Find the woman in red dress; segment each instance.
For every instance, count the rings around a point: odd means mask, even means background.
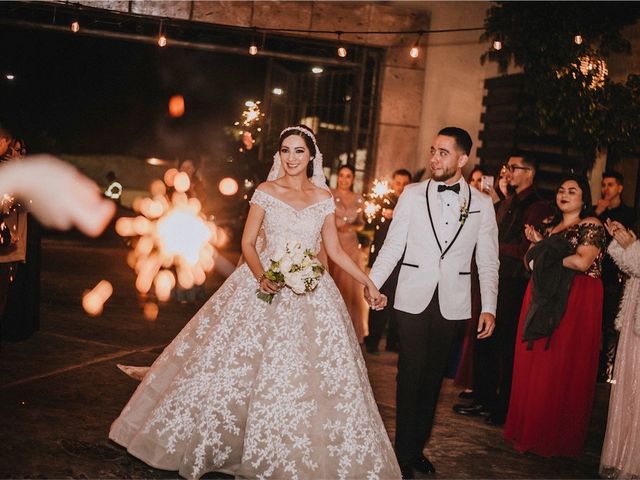
[[[585,440],[594,397],[600,342],[603,287],[600,279],[605,233],[601,222],[590,214],[591,202],[589,186],[585,178],[569,177],[562,182],[556,194],[556,204],[558,212],[548,225],[544,236],[561,235],[567,240],[572,253],[562,259],[562,266],[575,271],[568,295],[566,309],[552,335],[531,342],[523,341],[525,321],[532,299],[533,280],[529,283],[521,310],[515,356],[512,390],[504,436],[520,452],[529,451],[545,457],[558,456],[576,456],[580,454]],[[527,224],[525,234],[533,244],[543,239],[542,235]],[[537,277],[534,264],[533,279]]]

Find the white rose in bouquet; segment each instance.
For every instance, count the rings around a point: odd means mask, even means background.
[[[280,271],[286,275],[291,269],[294,263],[289,255],[285,255],[280,261],[279,263]]]
[[[315,253],[310,249],[303,249],[300,243],[287,242],[284,246],[282,246],[275,251],[269,268],[264,274],[265,278],[278,283],[283,284],[299,295],[304,293],[313,291],[319,283],[319,279],[323,274],[325,269],[317,259]],[[270,304],[276,294],[267,294],[258,289],[257,294],[258,298]]]
[[[294,293],[299,294],[305,293],[306,287],[305,282],[305,278],[302,271],[297,271],[292,273],[286,274],[285,272],[285,282],[288,287],[292,289]]]

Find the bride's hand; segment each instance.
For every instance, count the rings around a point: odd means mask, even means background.
[[[259,288],[261,292],[269,294],[276,294],[282,287],[282,285],[278,283],[268,279],[266,277],[262,276],[259,283]]]
[[[365,286],[365,299],[372,309],[376,310],[380,310],[384,308],[387,303],[387,299],[386,295],[381,294],[377,288],[372,284]]]

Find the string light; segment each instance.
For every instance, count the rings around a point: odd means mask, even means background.
[[[77,33],[80,29],[80,25],[78,21],[73,21],[71,24],[70,28],[73,33]]]
[[[167,39],[163,32],[163,21],[161,20],[159,28],[159,34],[157,42],[158,46],[162,48],[163,46],[164,48],[167,44]]]
[[[319,74],[323,72],[324,71],[322,67],[317,66],[313,66],[311,70],[313,74]]]
[[[574,43],[577,45],[581,45],[583,42],[583,38],[580,34],[574,36]]]
[[[496,40],[493,42],[493,46],[494,50],[498,51],[502,49],[503,45],[501,41],[500,40]]]
[[[249,47],[249,54],[253,56],[257,55],[258,51],[258,48],[254,40],[252,42]]]
[[[338,56],[342,58],[346,57],[347,55],[347,50],[344,46],[341,41],[341,36],[342,32],[338,31],[340,32],[337,32],[338,36],[338,41],[339,45],[337,51]]]
[[[411,58],[418,58],[420,53],[419,44],[422,35],[422,31],[418,36],[417,40],[413,46],[410,50],[409,54]]]

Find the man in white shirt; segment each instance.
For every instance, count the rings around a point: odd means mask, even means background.
[[[448,127],[441,130],[433,141],[429,163],[432,179],[407,186],[397,204],[387,237],[369,276],[379,289],[401,258],[402,262],[394,304],[398,325],[400,345],[397,385],[396,453],[404,478],[413,478],[415,469],[423,473],[435,473],[435,468],[422,452],[430,435],[440,388],[453,342],[458,330],[471,315],[470,266],[474,250],[479,274],[482,305],[478,326],[478,338],[486,338],[493,334],[498,282],[498,233],[493,204],[489,197],[470,187],[462,176],[462,167],[467,163],[472,145],[471,137],[464,129]]]

